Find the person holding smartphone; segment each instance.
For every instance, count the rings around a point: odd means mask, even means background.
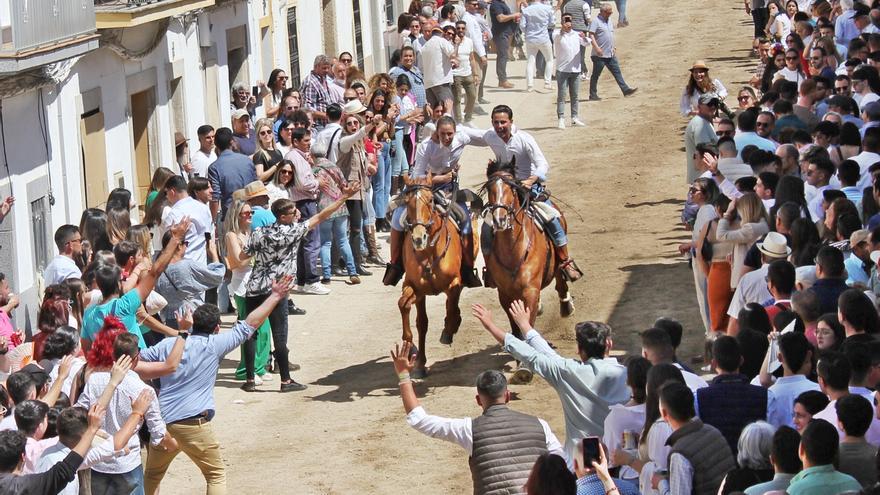
[[[598,437],[586,437],[578,445],[574,462],[575,473],[577,477],[577,495],[586,495],[598,493],[626,495],[639,495],[639,491],[637,486],[629,482],[612,477],[609,471],[607,450]]]
[[[549,453],[568,459],[559,441],[544,419],[514,411],[508,407],[510,396],[505,376],[497,370],[488,370],[478,375],[476,382],[477,391],[476,402],[483,408],[483,414],[476,418],[447,418],[429,415],[420,404],[413,387],[410,374],[414,366],[417,355],[412,343],[404,341],[391,351],[392,361],[399,380],[399,386],[408,424],[426,435],[458,444],[468,453],[475,493],[513,493],[519,493],[539,456]]]

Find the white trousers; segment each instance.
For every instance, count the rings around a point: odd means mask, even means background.
[[[553,63],[552,44],[549,42],[543,44],[526,42],[527,64],[527,87],[533,87],[534,74],[536,67],[536,57],[539,50],[543,55],[545,62],[544,78],[545,84],[550,84],[553,71]]]

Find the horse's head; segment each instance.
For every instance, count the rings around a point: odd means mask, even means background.
[[[401,221],[405,230],[410,232],[410,236],[413,247],[416,251],[421,251],[428,247],[431,227],[434,221],[433,216],[434,208],[432,182],[432,175],[430,171],[426,178],[416,178],[412,179],[404,177],[405,188],[404,193],[406,209],[406,213]]]
[[[503,231],[511,228],[516,209],[519,205],[519,199],[517,195],[517,187],[514,172],[514,161],[503,164],[497,161],[490,161],[487,170],[487,183],[482,187],[487,196],[487,200],[483,214],[490,214],[492,225],[494,231]]]

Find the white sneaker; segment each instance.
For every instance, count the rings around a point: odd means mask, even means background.
[[[318,282],[310,284],[301,287],[301,293],[305,294],[320,295],[325,295],[330,294],[331,290]]]
[[[273,379],[272,375],[270,373],[266,373],[266,374],[260,376],[256,376],[255,379],[259,378],[260,379],[264,382],[271,382]]]
[[[294,285],[291,290],[294,293],[303,293],[303,286],[298,285]]]
[[[553,88],[550,82],[545,82],[544,84],[544,88],[548,90]]]
[[[526,91],[530,93],[534,91],[534,88],[532,86],[528,86]]]
[[[259,386],[263,384],[263,381],[259,375],[255,375],[254,380],[255,385]]]
[[[586,126],[586,124],[578,118],[572,118],[571,124],[573,125],[571,126]]]
[[[565,119],[563,118],[559,118],[558,121],[558,128],[560,129],[564,129],[566,128],[565,123]]]
[[[580,76],[580,80],[582,81],[586,81],[588,76],[587,73],[582,73]]]

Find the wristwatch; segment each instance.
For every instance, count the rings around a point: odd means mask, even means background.
[[[178,336],[179,337],[185,340],[188,338],[189,334],[189,332],[183,331],[179,331]]]

